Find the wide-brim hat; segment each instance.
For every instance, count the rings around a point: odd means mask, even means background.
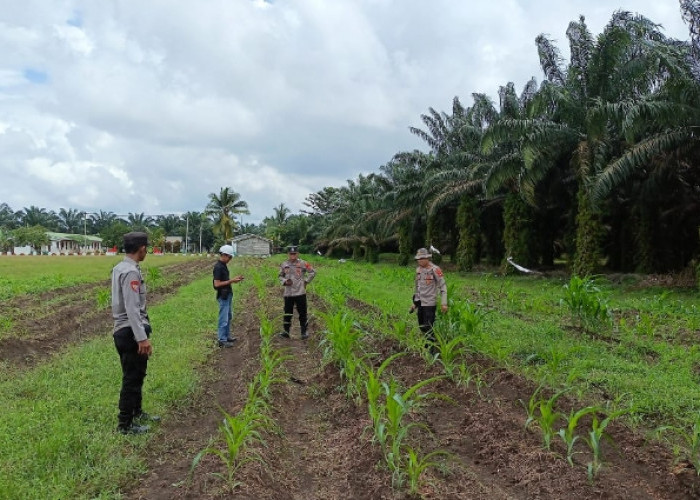
[[[414,258],[416,260],[424,258],[431,258],[432,254],[428,252],[428,250],[424,248],[419,248]]]

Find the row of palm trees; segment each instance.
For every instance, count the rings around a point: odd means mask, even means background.
[[[533,78],[518,96],[512,83],[499,88],[497,105],[485,94],[472,94],[472,104],[465,107],[456,96],[450,114],[432,109],[421,117],[425,128],[410,128],[428,146],[428,151],[399,152],[375,174],[360,177],[339,188],[327,188],[306,198],[321,235],[316,244],[326,249],[345,248],[374,261],[380,249],[398,248],[404,263],[418,246],[433,245],[452,255],[461,269],[468,270],[481,261],[499,264],[509,257],[526,266],[552,266],[557,258],[566,258],[572,271],[582,276],[593,273],[603,264],[614,270],[666,271],[685,267],[700,251],[700,144],[697,139],[700,122],[700,9],[696,2],[681,0],[681,12],[692,30],[690,44],[665,37],[659,25],[642,16],[622,11],[615,12],[601,34],[594,38],[583,17],[570,23],[566,33],[572,57],[565,63],[557,46],[543,34],[535,39],[545,81],[538,85]]]
[[[132,231],[144,231],[149,233],[154,246],[165,247],[165,236],[181,236],[185,238],[190,249],[210,249],[232,238],[235,232],[251,229],[241,225],[236,219],[237,215],[249,213],[247,202],[241,199],[241,195],[229,187],[222,187],[219,193],[209,193],[206,208],[201,212],[191,211],[178,215],[172,214],[149,216],[144,213],[130,213],[121,216],[109,211],[89,212],[73,209],[60,208],[58,212],[34,206],[26,207],[18,211],[13,211],[7,203],[0,203],[0,239],[3,243],[2,247],[10,247],[14,244],[25,244],[13,241],[12,232],[21,228],[38,227],[46,231],[51,231],[82,235],[99,235],[107,247],[120,246],[123,234]]]

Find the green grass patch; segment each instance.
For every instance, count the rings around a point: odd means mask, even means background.
[[[0,498],[9,499],[41,498],[119,498],[121,487],[146,469],[140,453],[149,439],[161,439],[157,430],[144,436],[124,437],[115,432],[121,373],[110,330],[104,336],[67,349],[64,354],[29,372],[10,374],[0,384],[0,398],[4,403],[0,419]],[[167,416],[170,408],[186,403],[190,395],[197,390],[202,374],[202,366],[215,344],[217,305],[211,285],[211,279],[207,277],[182,288],[176,296],[148,311],[155,331],[153,335],[154,355],[149,362],[148,373],[144,386],[144,406],[147,411]],[[244,295],[247,286],[236,286],[236,296]]]
[[[0,257],[0,300],[5,300],[28,293],[39,293],[64,287],[110,279],[111,271],[115,264],[123,259],[123,255],[115,256],[6,256]],[[149,255],[142,265],[144,271],[150,268],[156,268],[199,257],[184,256],[177,254],[167,254],[160,256]]]

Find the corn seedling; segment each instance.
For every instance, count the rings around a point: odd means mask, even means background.
[[[111,300],[111,291],[108,289],[101,289],[97,291],[96,297],[96,301],[98,310],[102,310],[107,308],[110,304]]]
[[[257,429],[263,416],[246,410],[247,405],[238,416],[232,416],[222,409],[224,416],[223,423],[218,426],[223,436],[225,448],[221,449],[211,444],[196,455],[193,461],[190,472],[191,474],[203,457],[210,454],[218,457],[226,466],[227,474],[214,473],[226,481],[232,491],[240,484],[234,480],[235,473],[245,464],[252,461],[263,461],[257,453],[250,451],[250,445],[256,442],[264,443],[260,433]]]
[[[682,428],[673,426],[664,426],[657,429],[656,432],[658,435],[671,430],[676,436],[680,437],[682,444],[674,443],[673,448],[676,457],[683,458],[689,462],[696,470],[696,474],[700,475],[700,415],[698,415],[690,431],[688,431]]]
[[[157,287],[162,277],[162,273],[160,268],[156,267],[149,267],[146,271],[146,281],[152,288]]]
[[[384,452],[386,462],[393,474],[395,484],[400,483],[402,477],[402,443],[412,428],[418,427],[429,430],[425,425],[413,422],[408,424],[404,423],[404,417],[419,407],[423,400],[430,398],[438,398],[453,402],[455,402],[446,396],[436,393],[419,394],[417,391],[426,385],[445,378],[441,376],[420,381],[402,393],[399,390],[398,383],[392,378],[389,383],[383,382],[385,397],[385,407],[380,410],[384,416],[384,421],[379,426],[380,434],[377,439],[385,443]]]
[[[382,393],[382,388],[381,377],[383,372],[393,360],[407,353],[401,352],[393,355],[383,361],[376,371],[366,367],[366,374],[365,385],[368,407],[368,411],[372,422],[374,433],[373,440],[378,439],[383,448],[385,442],[385,435],[380,428],[384,418],[386,406],[380,404],[379,400]]]
[[[602,291],[593,278],[587,277],[583,278],[573,275],[568,284],[564,285],[564,296],[559,303],[567,305],[570,311],[572,319],[576,319],[579,325],[590,326],[596,326],[609,325],[611,321],[611,314],[606,301],[602,295]]]
[[[599,410],[599,407],[589,406],[575,412],[572,410],[569,416],[565,418],[567,422],[566,427],[559,430],[558,434],[564,442],[567,448],[567,460],[572,467],[573,465],[574,445],[580,436],[575,433],[580,419],[586,415],[593,413]]]
[[[528,417],[525,424],[525,428],[528,428],[531,423],[536,422],[541,430],[543,439],[543,444],[548,451],[551,446],[551,442],[552,438],[556,433],[554,428],[557,421],[562,417],[561,413],[554,410],[554,405],[557,399],[563,394],[568,391],[568,389],[558,392],[548,399],[537,399],[537,396],[542,387],[540,385],[531,397],[526,408],[528,413]]]
[[[629,413],[629,408],[611,413],[606,418],[599,420],[596,414],[593,415],[592,426],[588,434],[588,438],[584,438],[591,450],[592,454],[592,461],[587,465],[588,479],[592,481],[594,477],[598,474],[603,464],[602,459],[602,441],[605,437],[609,442],[614,443],[613,439],[606,431],[607,426],[615,419],[624,414]]]
[[[424,471],[431,467],[439,467],[442,463],[434,460],[437,456],[452,456],[448,452],[440,450],[434,451],[421,457],[410,447],[406,449],[406,459],[405,472],[409,481],[409,494],[416,495],[421,484],[421,477]]]
[[[323,356],[324,363],[334,362],[338,364],[341,377],[344,381],[346,393],[350,398],[359,398],[362,386],[363,367],[363,360],[366,356],[358,356],[356,352],[360,350],[360,341],[361,333],[358,327],[347,313],[338,312],[334,315],[322,314],[326,324],[327,335],[320,343],[324,347]]]
[[[464,349],[465,337],[458,336],[450,340],[446,339],[437,329],[434,330],[435,340],[434,344],[438,352],[436,359],[440,362],[447,377],[452,381],[456,381],[458,374],[459,368],[456,361],[464,354]]]

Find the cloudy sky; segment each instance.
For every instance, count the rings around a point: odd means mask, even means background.
[[[664,26],[666,35],[686,41],[689,32],[681,17],[677,0],[285,0],[145,0],[76,1],[68,0],[0,0],[0,200],[16,210],[33,205],[57,211],[61,208],[156,215],[204,209],[209,194],[229,185],[249,203],[251,214],[243,222],[259,222],[282,202],[296,213],[307,195],[328,186],[341,186],[361,173],[375,172],[398,151],[426,148],[407,128],[422,125],[419,116],[430,108],[449,112],[454,95],[470,106],[472,92],[484,92],[496,100],[498,87],[512,80],[519,92],[532,75],[542,81],[534,40],[539,33],[551,35],[568,59],[565,32],[568,23],[583,13],[592,32],[598,34],[617,8],[637,12]]]

